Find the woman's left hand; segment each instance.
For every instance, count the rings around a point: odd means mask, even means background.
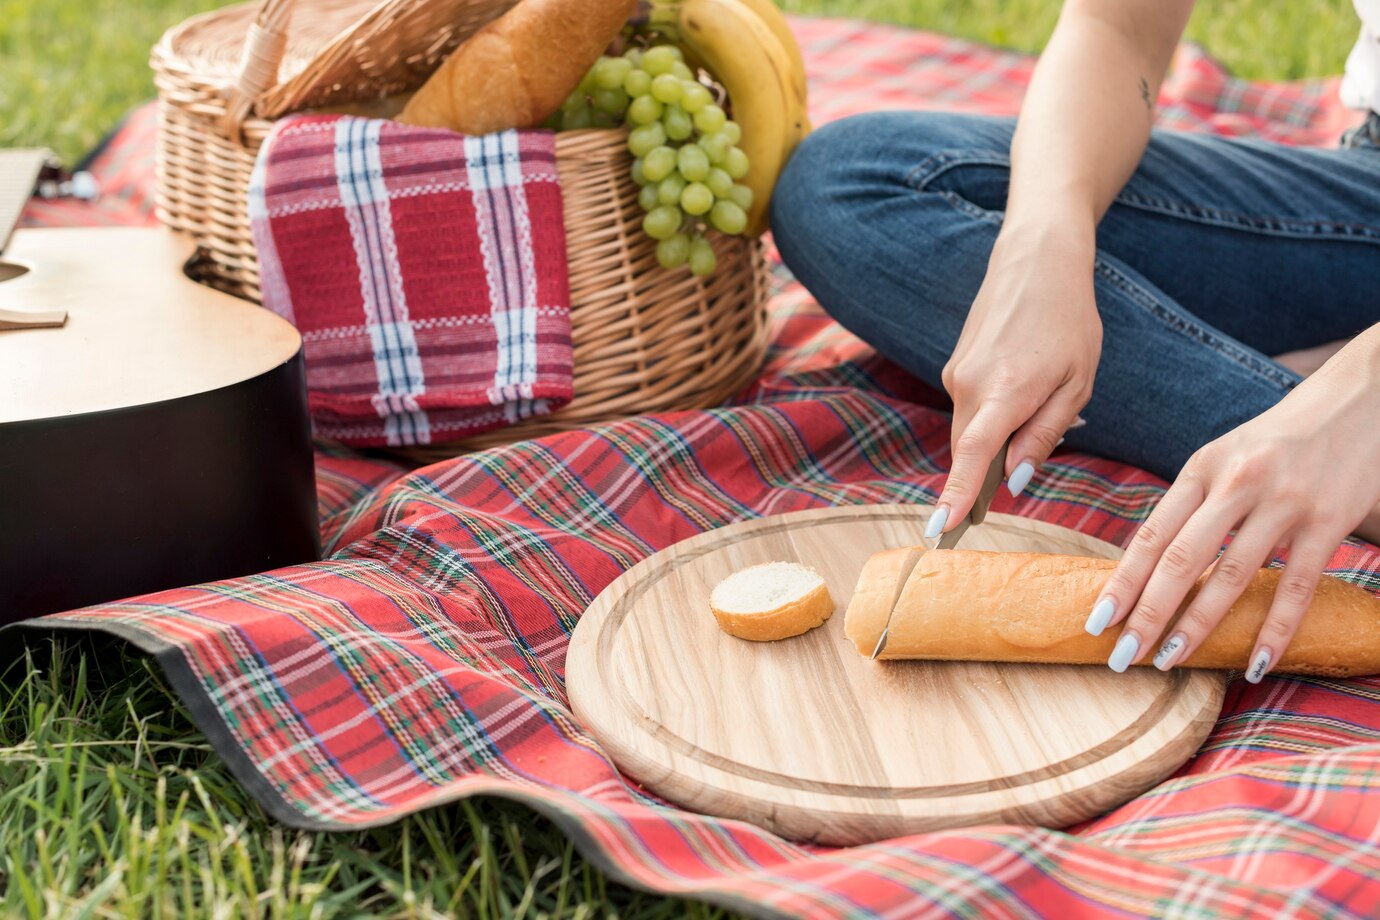
[[[1126,622],[1108,665],[1118,672],[1156,648],[1154,664],[1165,671],[1189,656],[1220,621],[1254,575],[1280,549],[1287,550],[1287,565],[1251,656],[1246,679],[1256,683],[1279,661],[1309,607],[1317,582],[1337,546],[1380,503],[1380,325],[1357,337],[1273,408],[1196,451],[1136,536],[1109,579],[1087,623],[1088,632],[1098,635],[1109,625]],[[1211,573],[1168,637],[1161,635],[1197,579],[1212,565]],[[1228,549],[1213,563],[1230,530],[1238,530]]]

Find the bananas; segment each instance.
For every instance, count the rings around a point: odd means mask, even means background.
[[[802,54],[782,12],[773,0],[739,0],[758,15],[780,42],[791,62],[791,83],[792,87],[803,112],[807,103],[807,82]],[[808,115],[804,117],[806,133],[809,129]]]
[[[680,0],[676,28],[687,52],[702,62],[727,91],[734,118],[743,129],[739,145],[749,157],[749,169],[742,181],[754,192],[745,234],[754,236],[766,231],[771,194],[779,174],[796,146],[807,133],[805,77],[798,50],[780,14],[770,0]]]

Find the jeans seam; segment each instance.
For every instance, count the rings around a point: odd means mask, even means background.
[[[1380,242],[1380,228],[1366,224],[1347,223],[1332,221],[1287,219],[1248,215],[1216,208],[1188,204],[1163,198],[1156,198],[1124,190],[1115,199],[1116,203],[1131,207],[1217,226],[1275,236]]]
[[[956,192],[945,189],[930,189],[930,184],[941,176],[957,168],[975,165],[994,166],[1010,170],[1009,156],[996,152],[977,150],[942,150],[926,158],[906,173],[905,184],[917,192],[938,195],[953,207],[975,218],[999,224],[1003,221],[1004,212],[983,209]]]
[[[1000,153],[977,150],[942,150],[926,158],[906,173],[905,183],[917,191],[927,191],[930,182],[957,167],[972,165],[1000,166],[1009,170],[1010,166],[1009,156]]]
[[[1217,335],[1169,307],[1136,282],[1106,262],[1101,256],[1096,261],[1096,271],[1122,290],[1134,302],[1171,329],[1201,344],[1205,345],[1265,380],[1288,391],[1298,384],[1295,380],[1268,361],[1264,362],[1231,341]]]

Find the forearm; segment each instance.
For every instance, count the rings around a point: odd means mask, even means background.
[[[1135,169],[1145,149],[1154,119],[1153,104],[1192,5],[1190,0],[1068,0],[1054,33],[1038,64],[1012,142],[1012,173],[1003,236],[1059,241],[1078,248],[1091,261],[1096,225]]]

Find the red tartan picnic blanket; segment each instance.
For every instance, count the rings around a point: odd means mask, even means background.
[[[262,283],[263,305],[293,323],[303,336],[309,402],[315,434],[359,446],[428,444],[460,438],[556,410],[572,396],[572,353],[563,208],[556,172],[554,135],[547,131],[508,131],[475,138],[386,120],[307,114],[279,120],[260,149],[248,197]]]
[[[465,795],[492,794],[525,802],[557,822],[589,857],[621,881],[774,916],[999,917],[1109,915],[1380,916],[1380,681],[1269,678],[1257,687],[1233,680],[1220,721],[1197,755],[1173,778],[1111,813],[1070,830],[998,825],[918,835],[840,851],[798,846],[743,823],[707,818],[665,806],[624,781],[569,712],[563,678],[565,646],[583,608],[618,573],[661,547],[710,528],[750,517],[833,504],[934,501],[948,462],[948,422],[942,399],[844,333],[786,278],[774,301],[773,350],[759,382],[726,408],[640,418],[488,450],[410,472],[322,443],[317,468],[326,557],[322,562],[55,615],[42,626],[113,631],[157,655],[177,691],[238,776],[272,815],[293,826],[357,829]],[[1012,114],[1030,72],[1030,58],[934,35],[848,21],[795,19],[809,68],[816,123],[869,108],[930,107]],[[1331,81],[1265,87],[1236,81],[1189,47],[1164,93],[1162,121],[1175,127],[1328,145],[1343,122]],[[1001,492],[994,507],[1124,543],[1163,492],[1164,483],[1142,471],[1084,455],[1062,452],[1045,467],[1019,505]],[[104,155],[126,170],[105,178],[135,190],[128,216],[137,220],[149,174],[130,178],[136,157],[147,163],[147,113],[132,121],[133,153],[113,144]],[[1375,590],[1380,587],[1380,550],[1349,542],[1333,558],[1330,571]],[[35,209],[32,220],[109,218],[113,204],[96,213]]]

